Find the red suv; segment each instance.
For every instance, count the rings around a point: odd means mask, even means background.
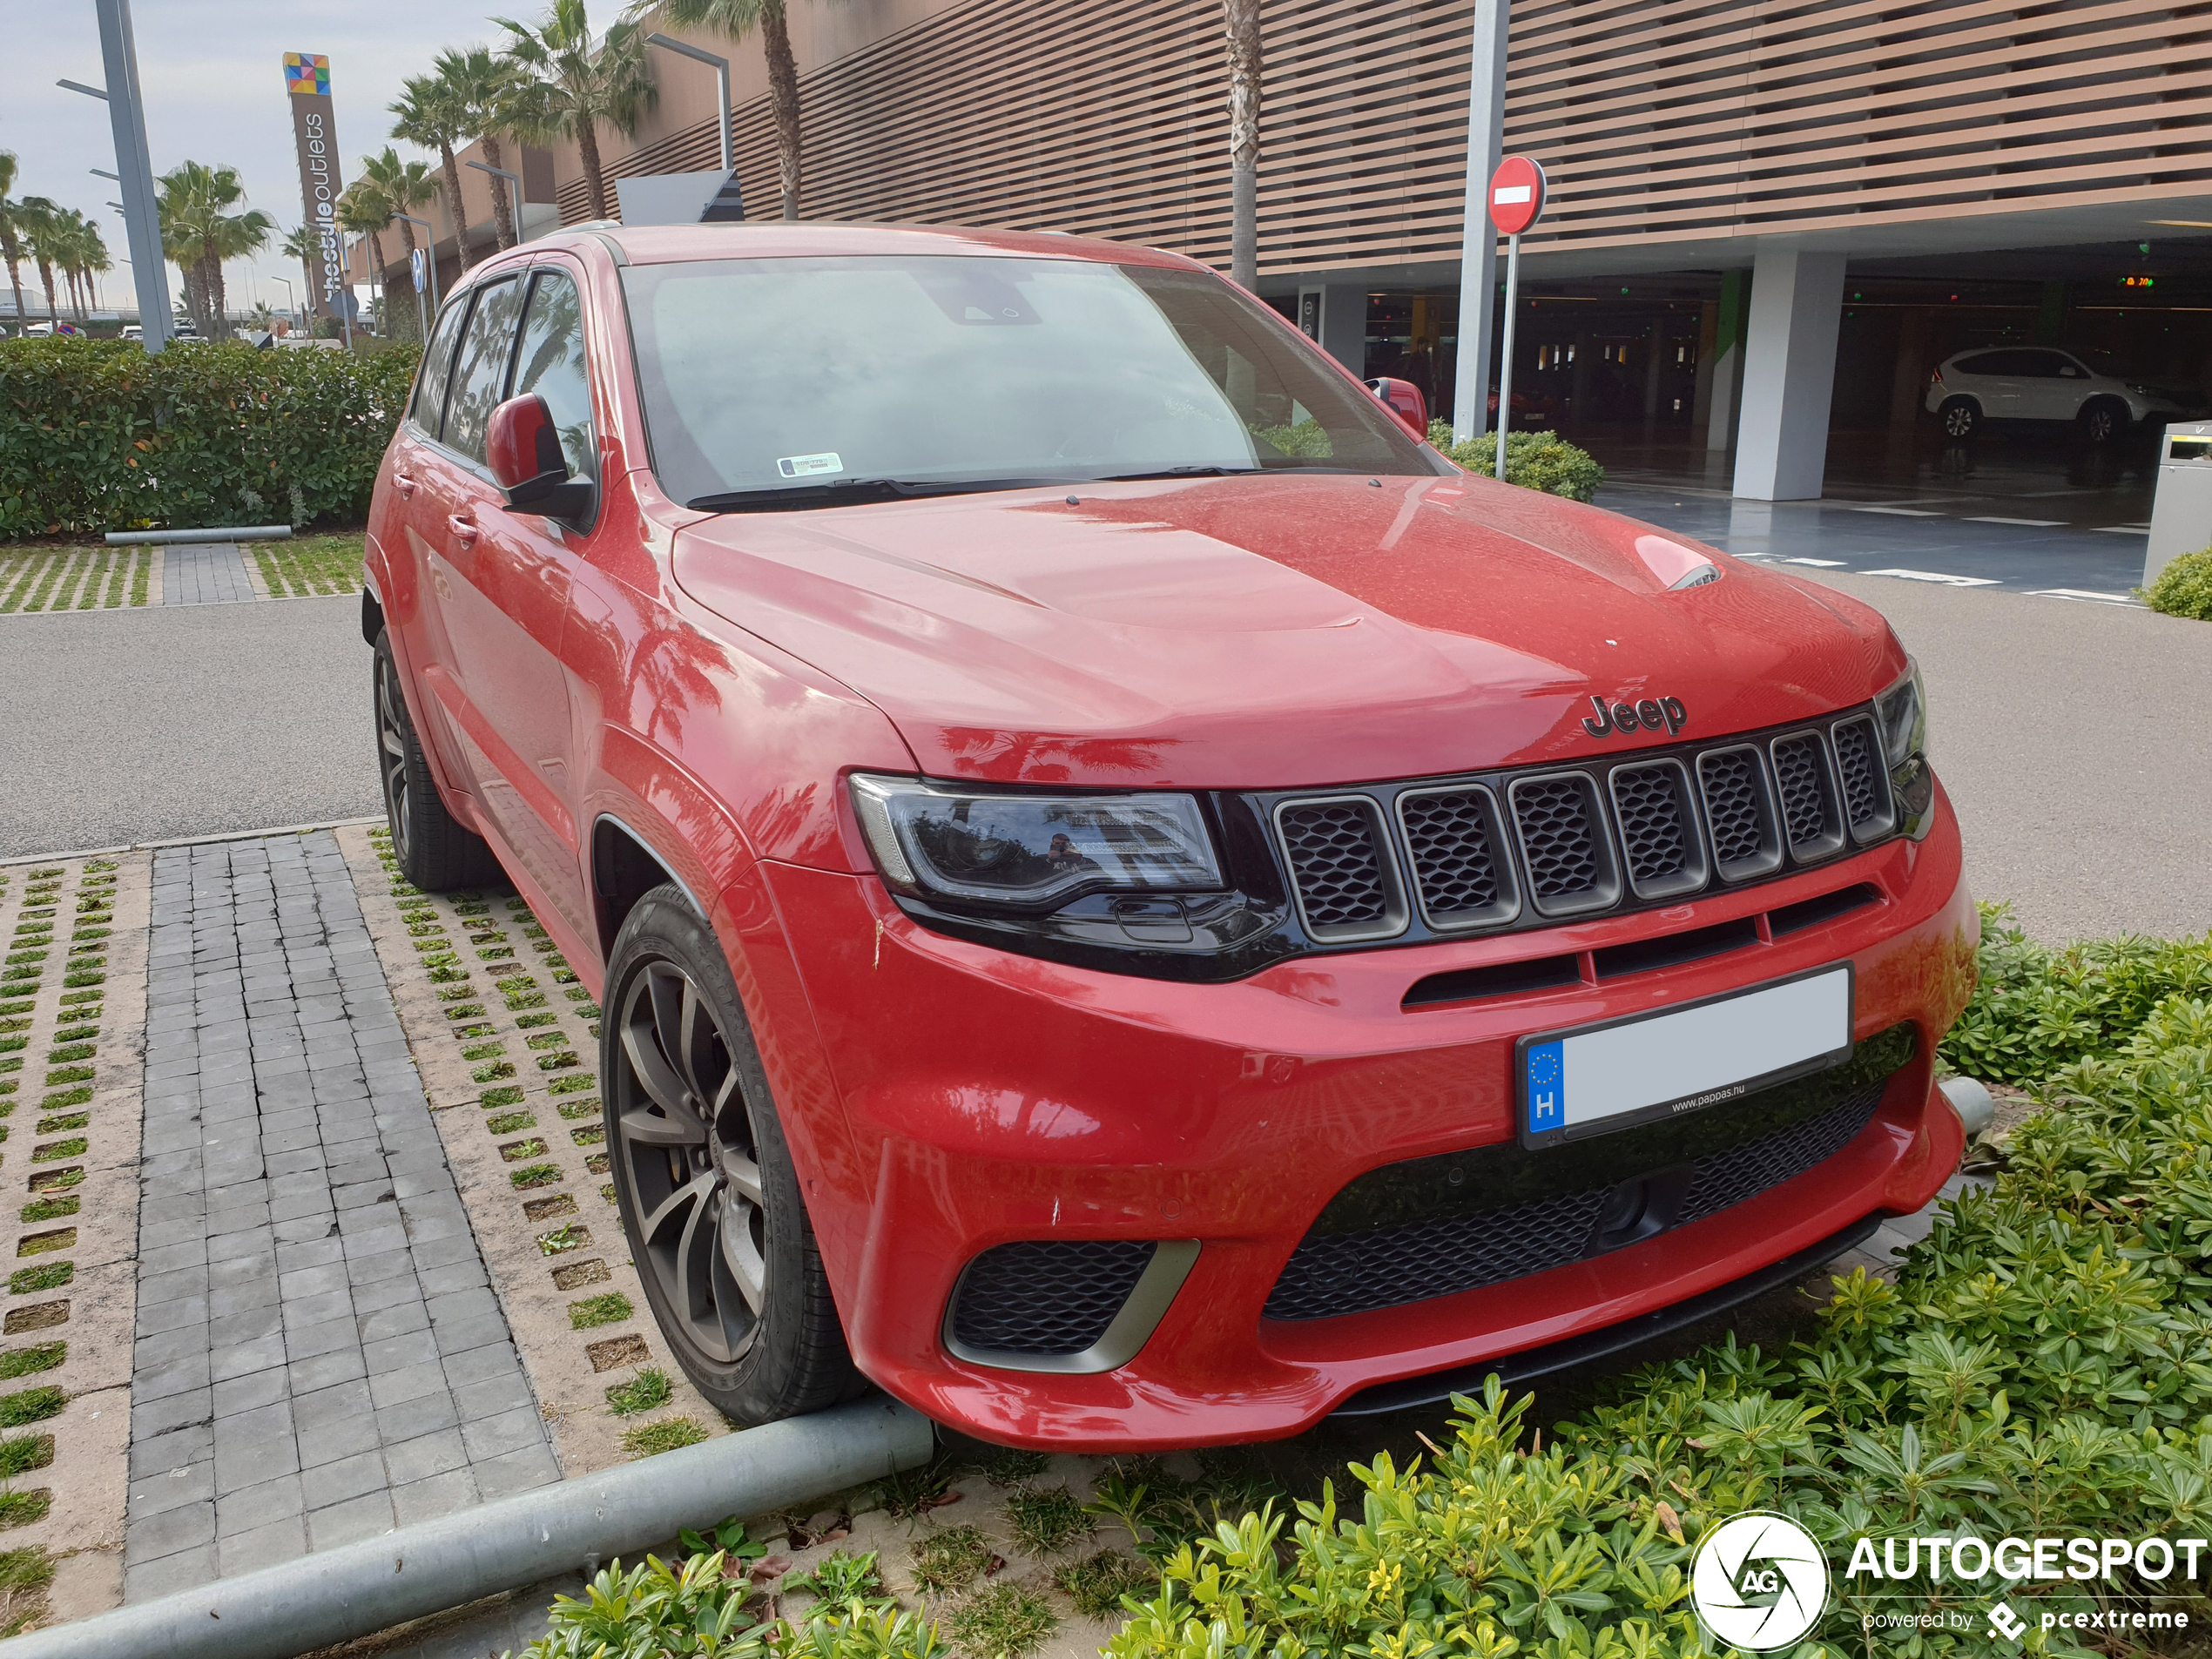
[[[658,1320],[683,1368],[718,1407],[752,1422],[821,1406],[873,1381],[932,1416],[993,1440],[1076,1450],[1249,1440],[1595,1357],[1778,1282],[1930,1198],[1959,1157],[1962,1124],[1932,1085],[1932,1049],[1968,995],[1975,927],[1953,816],[1926,763],[1919,679],[1882,617],[1844,596],[1588,508],[1462,473],[1265,307],[1185,258],[1057,235],[775,225],[560,232],[482,264],[446,305],[374,495],[364,604],[386,801],[402,869],[426,889],[511,878],[603,1003],[605,1120],[622,1218]]]

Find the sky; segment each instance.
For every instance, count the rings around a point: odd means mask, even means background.
[[[302,220],[302,203],[281,59],[287,50],[327,54],[331,60],[334,120],[347,182],[357,174],[360,158],[390,143],[388,108],[408,76],[425,71],[444,47],[496,38],[493,13],[534,17],[540,0],[512,0],[483,7],[454,0],[378,0],[341,6],[281,5],[271,0],[132,0],[152,169],[158,175],[186,158],[238,169],[250,205],[273,215],[280,229],[267,252],[226,268],[234,309],[260,299],[282,310],[287,298],[278,275],[301,287],[300,266],[274,252],[274,243]],[[93,0],[0,0],[0,146],[20,158],[16,194],[41,194],[98,219],[116,267],[101,280],[102,304],[129,300],[132,280],[124,224],[108,201],[120,199],[114,185],[88,169],[117,171],[106,105],[56,85],[58,78],[98,86],[105,81]],[[182,294],[173,266],[168,277],[172,301]],[[592,9],[615,12],[617,0],[603,0]],[[25,268],[26,288],[35,285],[35,268]]]

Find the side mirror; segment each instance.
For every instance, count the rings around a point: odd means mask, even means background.
[[[509,399],[491,411],[486,435],[486,462],[506,496],[506,509],[576,523],[590,517],[596,502],[596,489],[590,481],[573,478],[563,455],[556,430],[544,400],[534,393]]]
[[[1404,422],[1417,438],[1426,441],[1429,417],[1425,396],[1419,387],[1408,381],[1387,377],[1369,380],[1366,383],[1378,398]]]

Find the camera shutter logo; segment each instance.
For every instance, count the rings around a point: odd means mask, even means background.
[[[1831,1590],[1828,1562],[1818,1541],[1794,1521],[1778,1514],[1754,1512],[1731,1516],[1702,1541],[1691,1566],[1689,1600],[1702,1623],[1718,1643],[1754,1653],[1793,1648],[1814,1629],[1826,1606]]]

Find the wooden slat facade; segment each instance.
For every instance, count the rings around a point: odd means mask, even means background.
[[[2212,192],[2212,0],[2160,7],[2137,0],[1939,0],[1765,4],[1690,0],[1523,0],[1514,9],[1505,143],[1544,158],[1553,183],[1551,212],[1526,247],[1606,248]],[[1068,230],[1173,248],[1222,266],[1229,259],[1225,88],[1218,0],[1171,0],[1086,11],[1025,0],[964,0],[804,74],[807,216]],[[1457,259],[1464,183],[1469,14],[1464,0],[1272,0],[1267,10],[1260,254],[1264,276]],[[711,120],[633,148],[602,138],[613,175],[700,171],[716,165]],[[756,214],[776,212],[774,150],[765,97],[736,110],[736,158]],[[564,220],[584,217],[583,186],[567,162],[559,194]]]

